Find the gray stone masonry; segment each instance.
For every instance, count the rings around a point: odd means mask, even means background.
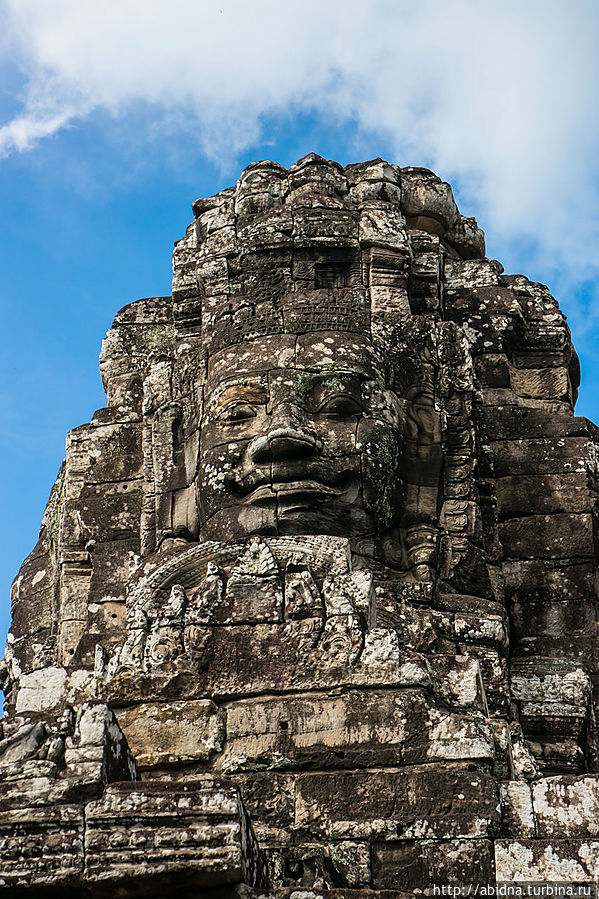
[[[67,436],[66,457],[43,518],[39,541],[13,583],[11,630],[1,671],[6,700],[0,743],[0,896],[145,899],[167,895],[291,899],[399,899],[432,894],[434,884],[599,879],[599,785],[597,593],[597,427],[573,413],[580,371],[564,315],[547,289],[485,257],[484,235],[473,219],[461,216],[449,186],[430,171],[375,160],[344,167],[311,154],[287,169],[270,161],[248,165],[235,186],[193,204],[194,220],[173,251],[173,296],[138,300],[118,312],[99,359],[108,405]]]

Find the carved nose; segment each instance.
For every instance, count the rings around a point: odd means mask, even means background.
[[[255,438],[249,446],[249,455],[254,463],[259,464],[266,462],[283,461],[308,457],[320,448],[321,442],[314,431],[307,427],[301,410],[293,404],[282,403],[274,411],[270,427],[267,433]]]

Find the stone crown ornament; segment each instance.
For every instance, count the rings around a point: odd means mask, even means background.
[[[194,221],[173,251],[173,296],[138,300],[120,311],[103,345],[100,362],[108,406],[68,435],[66,459],[49,501],[37,544],[12,587],[13,622],[1,671],[6,699],[0,744],[0,895],[157,897],[217,891],[219,896],[355,897],[433,894],[435,885],[547,880],[592,882],[599,877],[596,540],[597,428],[573,414],[580,371],[565,319],[548,290],[486,258],[483,232],[458,211],[449,186],[427,169],[397,167],[379,159],[344,167],[311,153],[287,170],[273,162],[252,163],[234,187],[193,203]]]

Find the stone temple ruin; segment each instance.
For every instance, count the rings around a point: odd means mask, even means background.
[[[485,257],[484,237],[474,220],[460,215],[448,185],[426,169],[401,168],[379,160],[344,167],[311,154],[287,170],[271,161],[248,165],[235,187],[193,204],[195,220],[174,248],[173,296],[138,300],[120,311],[103,345],[100,364],[108,405],[68,435],[66,457],[44,515],[39,541],[14,582],[13,623],[1,672],[6,698],[0,746],[0,895],[103,897],[224,896],[349,897],[433,893],[435,885],[528,881],[590,882],[599,877],[599,774],[596,544],[597,427],[572,414],[580,372],[565,319],[547,289]]]

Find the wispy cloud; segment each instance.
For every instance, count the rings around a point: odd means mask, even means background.
[[[0,154],[30,150],[41,140],[99,110],[121,118],[141,103],[148,107],[148,132],[162,121],[196,133],[203,154],[236,154],[257,142],[264,117],[290,111],[313,112],[339,123],[351,119],[362,129],[384,134],[400,162],[424,161],[462,186],[485,224],[499,237],[510,234],[532,240],[544,267],[568,271],[573,279],[593,278],[597,273],[594,251],[598,238],[599,163],[596,100],[599,66],[596,45],[599,7],[594,0],[502,0],[501,4],[479,0],[289,0],[169,0],[104,0],[103,4],[74,0],[5,0],[0,6],[6,29],[0,50],[21,72],[23,88],[21,110],[0,127]]]

